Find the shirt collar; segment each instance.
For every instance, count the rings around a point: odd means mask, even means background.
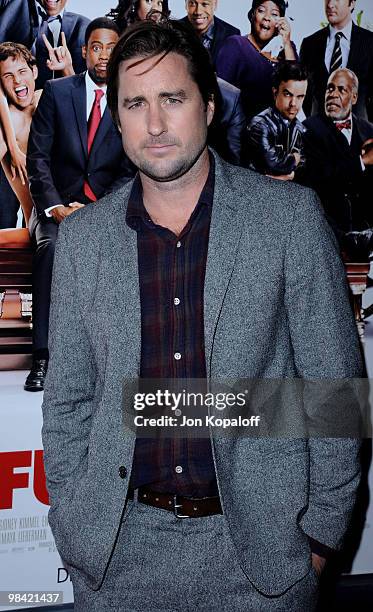
[[[351,112],[350,114],[346,119],[340,120],[333,120],[333,123],[336,124],[344,122],[350,120],[351,122],[351,129],[352,131],[353,123],[353,117]]]
[[[206,38],[212,41],[214,36],[215,25],[214,18],[208,29],[202,36],[204,37],[202,38]]]
[[[351,19],[350,21],[342,30],[338,30],[329,24],[329,38],[335,38],[336,34],[339,32],[343,33],[345,39],[350,43],[351,39],[353,23]]]
[[[281,112],[278,110],[276,106],[273,106],[273,110],[277,117],[288,127],[290,127],[298,123],[299,123],[299,121],[297,117],[296,117],[292,120],[291,121],[282,116]]]
[[[95,90],[100,89],[106,94],[107,86],[106,84],[96,84],[92,79],[89,74],[88,69],[85,74],[85,80],[87,92],[90,91],[94,93]]]
[[[138,230],[140,226],[141,221],[145,222],[149,222],[149,215],[143,203],[141,180],[139,174],[137,174],[134,181],[129,198],[126,215],[126,224],[133,229]],[[207,206],[211,215],[213,202],[215,181],[215,161],[213,155],[209,151],[210,167],[209,174],[196,206],[192,214],[194,216],[196,212],[202,205]]]

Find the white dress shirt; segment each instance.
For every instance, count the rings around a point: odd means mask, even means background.
[[[101,84],[99,85],[94,82],[87,71],[85,76],[86,92],[86,100],[87,120],[88,123],[89,118],[95,98],[95,90],[99,89],[103,91],[105,95],[101,99],[100,103],[101,113],[101,117],[102,117],[106,108],[107,104],[106,92],[107,88],[106,84]]]
[[[85,75],[86,95],[86,110],[87,124],[89,119],[95,98],[95,90],[99,89],[103,91],[105,95],[100,99],[101,117],[102,117],[105,111],[107,104],[106,92],[107,88],[106,84],[101,84],[99,85],[94,82],[87,71]],[[51,217],[50,211],[55,208],[59,206],[63,206],[63,204],[55,205],[48,208],[44,210],[46,217]]]
[[[345,129],[341,130],[341,134],[343,134],[347,140],[350,146],[351,144],[352,138],[353,122],[353,118],[351,113],[350,115],[347,119],[348,121],[348,118],[351,122],[351,129]],[[362,169],[364,172],[366,168],[361,155],[360,154],[360,160]],[[339,121],[334,122],[339,124]]]
[[[341,68],[346,68],[350,51],[351,40],[352,26],[352,19],[342,30],[338,30],[335,28],[329,25],[329,35],[326,48],[325,57],[325,65],[328,73],[330,70],[331,61],[335,44],[335,37],[338,32],[340,32],[344,35],[341,38],[340,43],[342,55],[342,63]]]
[[[347,140],[350,146],[351,144],[352,139],[352,135],[353,123],[352,114],[350,114],[350,115],[345,121],[351,120],[351,129],[347,129],[345,128],[339,131],[343,134]],[[337,121],[333,122],[335,123],[341,123],[340,119]]]

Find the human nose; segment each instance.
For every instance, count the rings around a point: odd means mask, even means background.
[[[158,136],[167,130],[166,124],[162,109],[159,105],[153,105],[155,106],[150,105],[148,112],[148,133],[154,136]]]
[[[100,51],[99,55],[99,59],[102,60],[107,60],[109,59],[109,55],[108,51],[104,46]]]

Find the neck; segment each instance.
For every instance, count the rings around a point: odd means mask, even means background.
[[[22,107],[15,105],[17,104],[9,103],[9,108],[10,112],[15,112],[19,113],[23,115],[32,115],[35,107],[35,93],[34,95],[31,102],[30,103],[27,107]]]
[[[338,24],[333,25],[332,27],[334,27],[337,31],[341,31],[348,25],[349,25],[352,20],[352,16],[351,16],[347,18],[343,21]]]
[[[185,174],[179,178],[168,182],[162,182],[156,181],[146,176],[140,170],[140,177],[143,189],[143,199],[144,205],[152,220],[157,224],[167,228],[179,235],[189,219],[197,203],[207,179],[210,167],[209,156],[207,148],[205,148],[201,155],[190,170]]]
[[[264,47],[266,43],[262,42],[264,41],[257,40],[253,33],[251,32],[252,33],[248,34],[248,38],[253,45],[260,51]]]

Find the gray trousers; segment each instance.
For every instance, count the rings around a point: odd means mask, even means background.
[[[118,539],[100,591],[92,591],[79,576],[72,576],[74,592],[74,612],[190,612],[222,612],[226,610],[233,612],[311,612],[317,607],[318,579],[314,570],[280,597],[265,597],[255,589],[239,565],[224,515],[215,515],[210,517],[179,519],[170,512],[141,504],[135,500],[127,503]]]

